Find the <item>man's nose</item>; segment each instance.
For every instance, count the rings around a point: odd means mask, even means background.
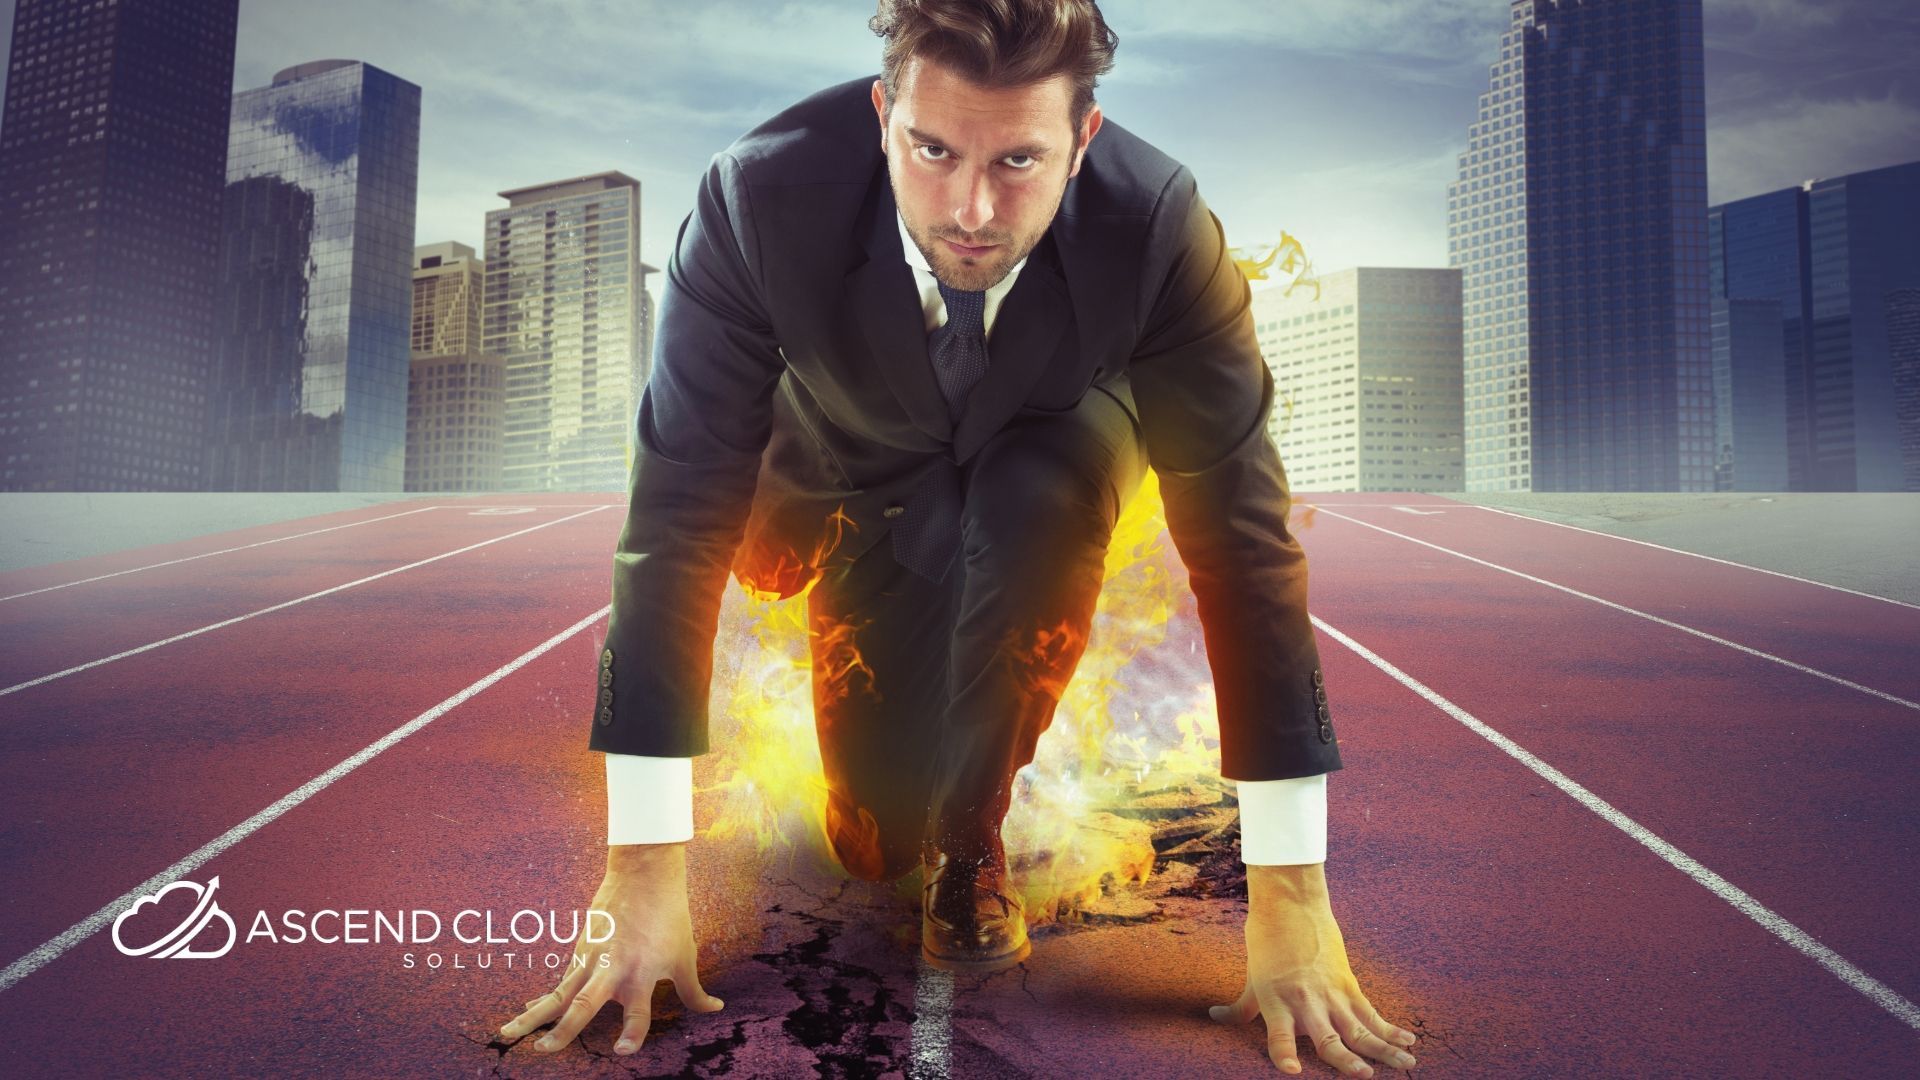
[[[983,171],[962,173],[957,204],[953,212],[953,218],[959,228],[971,235],[982,229],[993,219],[993,203],[990,177]]]

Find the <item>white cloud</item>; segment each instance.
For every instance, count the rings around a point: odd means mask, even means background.
[[[1792,186],[1814,177],[1793,172],[1795,162],[1823,162],[1823,175],[1834,176],[1900,163],[1920,157],[1920,109],[1891,93],[1821,101],[1795,97],[1745,115],[1723,119],[1709,118],[1708,139],[1710,202],[1719,203]]]
[[[1125,48],[1130,37],[1212,40],[1285,46],[1292,49],[1397,54],[1450,61],[1491,51],[1508,17],[1505,4],[1483,0],[1367,0],[1339,3],[1305,0],[1190,0],[1181,4],[1157,0],[1107,0],[1101,8]]]
[[[1317,167],[1260,169],[1258,183],[1213,182],[1236,179],[1226,174],[1199,173],[1201,192],[1225,227],[1230,245],[1261,251],[1278,240],[1283,229],[1299,240],[1318,274],[1357,266],[1442,267],[1446,265],[1445,185],[1457,171],[1457,151],[1449,145],[1434,143],[1423,148],[1371,154]]]

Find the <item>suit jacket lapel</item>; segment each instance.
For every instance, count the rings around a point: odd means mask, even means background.
[[[843,315],[861,326],[875,365],[915,426],[941,442],[952,440],[954,427],[928,357],[925,324],[919,291],[904,255],[896,221],[897,210],[883,162],[875,182],[879,191],[868,199],[860,227],[867,260],[846,276],[843,293],[847,307]]]

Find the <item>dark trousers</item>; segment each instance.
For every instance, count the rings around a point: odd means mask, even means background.
[[[1017,416],[962,466],[962,548],[941,584],[932,583],[897,564],[889,536],[873,544],[857,561],[828,572],[809,593],[815,719],[829,792],[826,820],[828,838],[842,865],[855,877],[886,881],[911,871],[933,847],[958,857],[997,858],[1015,772],[1030,761],[1085,647],[1115,521],[1142,481],[1148,464],[1133,420],[1113,397],[1093,387],[1074,409]]]

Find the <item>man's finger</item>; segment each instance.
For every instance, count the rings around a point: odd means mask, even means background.
[[[650,1007],[652,995],[652,982],[631,991],[626,1007],[625,1022],[615,1045],[615,1053],[628,1054],[639,1051],[650,1029],[651,1016]],[[634,983],[638,987],[639,979]]]
[[[612,976],[602,972],[589,979],[581,991],[570,1000],[554,1028],[534,1044],[536,1051],[549,1052],[557,1050],[569,1043],[599,1011],[611,995],[614,983]]]
[[[692,1011],[704,1013],[718,1011],[725,1006],[722,1000],[707,993],[698,979],[697,970],[691,964],[669,976],[683,1004]]]
[[[1247,1023],[1259,1012],[1257,998],[1250,983],[1236,1001],[1227,1005],[1217,1005],[1210,1008],[1209,1014],[1212,1019],[1222,1023]]]
[[[1269,1055],[1277,1068],[1289,1073],[1299,1073],[1302,1067],[1297,1057],[1297,1043],[1291,1014],[1283,1006],[1264,1013],[1267,1026]]]
[[[523,1013],[511,1020],[500,1029],[501,1037],[508,1039],[517,1039],[550,1022],[562,1012],[572,995],[564,989],[557,989],[528,1002]],[[562,988],[567,985],[563,980]]]
[[[1351,1077],[1368,1078],[1374,1075],[1374,1068],[1345,1044],[1345,1035],[1334,1027],[1333,1022],[1324,1008],[1316,1007],[1306,1012],[1304,1026],[1306,1033],[1313,1042],[1320,1057],[1342,1074]]]
[[[1400,1068],[1413,1068],[1416,1062],[1413,1055],[1389,1042],[1347,1008],[1336,1008],[1337,1028],[1345,1033],[1345,1042],[1352,1049],[1365,1057]]]
[[[1415,1034],[1388,1021],[1368,1002],[1363,999],[1360,1003],[1360,1011],[1370,1027],[1385,1040],[1405,1049],[1411,1050],[1417,1040]]]
[[[503,1038],[516,1039],[549,1022],[560,1013],[585,982],[589,974],[587,966],[570,964],[568,973],[564,976],[554,990],[528,1001],[522,1014],[502,1026],[500,1033]]]

